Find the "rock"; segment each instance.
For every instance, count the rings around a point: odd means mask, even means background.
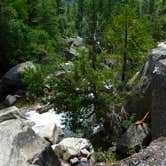
[[[68,61],[64,63],[62,63],[59,65],[64,71],[68,72],[74,65],[72,61]]]
[[[0,124],[0,145],[1,149],[0,154],[0,165],[3,166],[37,166],[35,165],[42,166],[60,166],[60,162],[52,150],[51,147],[48,142],[43,139],[35,134],[33,130],[29,127],[28,123],[18,120],[9,120],[1,123]]]
[[[108,68],[113,68],[114,64],[115,64],[115,60],[111,58],[105,58],[102,62],[101,64],[105,67]]]
[[[79,160],[82,162],[87,162],[89,160],[85,157],[83,157]]]
[[[146,148],[141,150],[140,152],[133,155],[123,160],[119,165],[124,166],[136,166],[134,165],[141,166],[165,166],[166,164],[166,139],[165,137],[161,137],[151,142],[151,144]]]
[[[81,161],[77,163],[73,166],[92,166],[92,163],[88,162],[83,162]]]
[[[70,137],[72,138],[67,138],[63,139],[60,143],[55,146],[54,149],[55,154],[64,160],[67,161],[71,158],[76,157],[81,155],[81,150],[84,149],[86,149],[91,155],[93,152],[93,148],[91,144],[87,139],[80,138],[76,138]]]
[[[61,165],[62,166],[71,166],[71,164],[60,159]]]
[[[78,36],[75,38],[69,38],[67,39],[69,44],[73,45],[72,44],[75,46],[80,47],[85,47],[85,45],[83,40],[84,39]]]
[[[152,89],[152,82],[154,78],[155,75],[159,73],[163,70],[164,64],[166,57],[166,43],[162,42],[163,43],[159,43],[157,48],[153,49],[152,51],[149,55],[148,59],[145,63],[143,67],[140,72],[136,74],[136,77],[135,75],[133,80],[132,78],[132,82],[129,83],[133,86],[137,81],[138,83],[136,85],[142,88],[144,93],[145,93],[150,89]],[[160,67],[160,72],[159,69],[159,65]]]
[[[16,102],[17,98],[15,95],[7,95],[4,102],[7,106],[11,106]]]
[[[63,153],[63,160],[68,161],[71,157],[76,156],[78,156],[78,152],[73,148],[74,149],[70,148],[66,150],[67,151]]]
[[[76,50],[77,49],[72,46],[69,50],[69,54],[71,54],[73,56],[78,56],[79,54],[80,53]]]
[[[53,106],[48,104],[44,106],[40,106],[40,107],[36,109],[36,113],[37,112],[40,114],[47,112],[52,108],[53,108]]]
[[[106,163],[104,162],[99,162],[94,165],[96,166],[106,166]]]
[[[71,164],[75,164],[79,162],[79,159],[76,157],[72,158],[71,157],[70,162]]]
[[[86,149],[81,149],[81,151],[80,151],[82,155],[83,156],[88,157],[92,154]]]
[[[0,110],[0,122],[1,122],[12,119],[21,118],[25,118],[25,115],[24,114],[20,112],[18,108],[14,106],[13,106],[3,109]]]
[[[117,143],[117,150],[116,148],[117,153],[123,154],[127,154],[128,150],[137,148],[137,147],[140,148],[140,146],[147,146],[150,142],[151,138],[150,129],[147,124],[139,125],[133,124],[131,125],[130,125],[126,132],[123,134]]]
[[[163,43],[159,43],[157,48],[153,49],[149,56],[147,61],[142,69],[137,75],[137,76],[133,82],[132,87],[137,88],[142,91],[140,92],[142,97],[138,100],[139,96],[131,96],[131,98],[129,98],[129,102],[127,104],[128,107],[127,110],[132,113],[135,112],[138,114],[139,111],[139,116],[136,117],[139,119],[147,112],[151,112],[151,131],[152,139],[155,139],[161,136],[166,136],[166,130],[165,126],[166,122],[166,110],[165,112],[166,104],[165,100],[166,96],[166,42],[161,42]]]
[[[83,38],[82,38],[78,36],[75,38],[68,38],[67,41],[70,46],[70,49],[69,47],[68,54],[72,57],[68,58],[70,59],[74,56],[79,56],[79,50],[82,50],[87,51],[85,45]]]
[[[21,80],[21,75],[20,73],[24,71],[26,70],[24,69],[30,68],[35,69],[35,65],[32,62],[28,61],[27,62],[21,63],[13,67],[6,73],[4,75],[2,78],[2,82],[5,87],[9,89],[10,87],[10,89],[15,88],[13,89],[18,88],[23,86],[23,84]]]
[[[54,123],[50,123],[43,126],[40,126],[39,130],[35,132],[37,133],[36,134],[40,135],[39,136],[44,138],[48,140],[51,144],[55,144],[57,140],[58,134],[57,135],[58,131],[58,128],[56,124]]]

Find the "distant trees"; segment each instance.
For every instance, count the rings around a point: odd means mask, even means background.
[[[15,0],[11,1],[6,1],[0,2],[0,30],[1,28],[0,37],[0,43],[1,49],[0,53],[3,61],[1,66],[3,70],[9,67],[8,66],[16,64],[23,61],[30,60],[41,62],[43,58],[46,59],[51,56],[55,55],[56,47],[60,41],[57,40],[59,37],[61,32],[60,21],[60,12],[62,9],[60,5],[60,1],[57,1],[58,5],[54,0],[43,1],[45,0],[33,0],[35,1],[27,0]]]

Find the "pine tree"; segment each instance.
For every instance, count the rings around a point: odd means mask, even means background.
[[[115,17],[114,18],[110,27],[106,27],[108,28],[109,37],[108,35],[105,37],[110,38],[109,42],[114,54],[116,54],[119,58],[121,62],[121,79],[123,86],[124,86],[127,81],[138,68],[144,59],[145,58],[144,56],[149,49],[153,46],[153,41],[146,31],[146,29],[142,23],[138,21],[134,12],[128,5],[125,5],[121,10],[119,14]]]

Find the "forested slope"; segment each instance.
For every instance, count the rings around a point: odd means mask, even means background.
[[[127,84],[133,76],[143,65],[147,57],[148,53],[158,42],[166,40],[166,0],[46,0],[2,0],[0,4],[0,73],[1,75],[12,66],[27,61],[32,61],[36,66],[36,70],[28,70],[23,73],[24,77],[23,81],[27,84],[27,89],[34,99],[40,98],[46,102],[53,104],[57,111],[66,113],[68,117],[66,123],[73,130],[84,130],[85,135],[89,134],[91,120],[92,114],[99,123],[106,123],[105,119],[109,111],[121,110],[123,116],[117,115],[120,120],[113,121],[110,133],[116,136],[119,125],[123,120],[125,113],[125,106],[127,99],[128,88]]]

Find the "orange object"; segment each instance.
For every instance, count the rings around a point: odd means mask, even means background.
[[[142,119],[135,122],[136,125],[143,125],[144,123],[149,124],[151,120],[150,113],[148,111]]]

